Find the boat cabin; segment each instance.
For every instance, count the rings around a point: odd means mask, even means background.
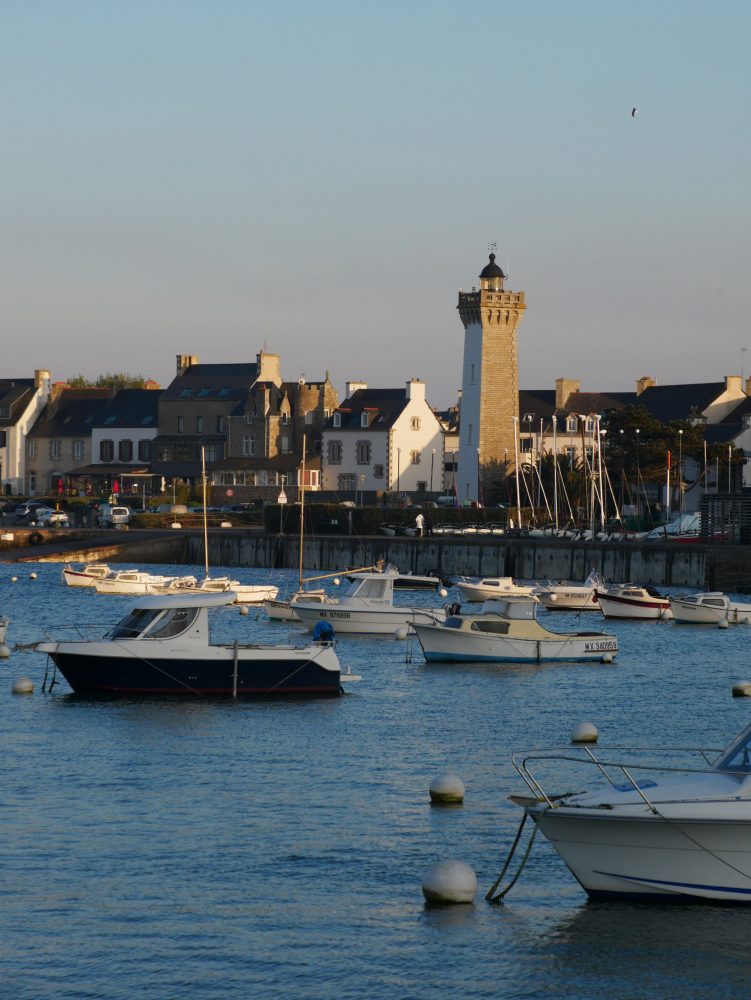
[[[208,622],[207,613],[209,608],[231,604],[235,598],[232,592],[219,595],[178,596],[174,595],[145,597],[132,606],[128,614],[105,635],[106,640],[117,641],[125,639],[154,640],[170,639],[190,633],[207,641],[208,635]]]
[[[365,600],[370,604],[375,603],[391,605],[393,601],[394,579],[392,575],[377,573],[352,575],[351,582],[339,603],[345,603],[354,600]]]

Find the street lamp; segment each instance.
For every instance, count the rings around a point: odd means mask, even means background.
[[[683,482],[682,459],[682,443],[683,429],[679,429],[679,463],[678,467],[679,485],[679,513],[683,515],[683,504],[684,500],[683,493]]]
[[[640,461],[639,445],[640,441],[640,428],[635,428],[636,440],[636,456],[637,478],[637,514],[640,506],[640,498],[639,489],[641,484]]]
[[[280,522],[279,535],[283,534],[283,518],[284,506],[287,501],[287,496],[284,487],[286,478],[283,474],[281,477],[280,491],[278,497],[278,502],[280,509]]]

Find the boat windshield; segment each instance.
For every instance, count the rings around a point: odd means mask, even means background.
[[[198,614],[200,608],[175,608],[164,612],[163,616],[149,631],[145,638],[150,639],[164,639],[173,637],[182,633],[192,625]]]
[[[106,637],[112,639],[135,638],[143,633],[145,629],[149,627],[162,612],[162,609],[135,609],[124,618],[107,633]]]
[[[728,748],[714,765],[713,770],[738,772],[747,774],[751,772],[751,726],[748,726]]]
[[[350,597],[355,596],[359,598],[376,599],[382,599],[387,596],[391,580],[366,578],[356,578],[344,596]]]

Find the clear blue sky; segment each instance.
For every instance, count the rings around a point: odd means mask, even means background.
[[[629,389],[639,375],[654,375],[660,383],[713,380],[741,371],[742,347],[751,344],[747,306],[750,160],[748,39],[751,34],[751,6],[741,3],[647,2],[313,2],[257,3],[232,0],[4,0],[0,8],[0,107],[2,112],[0,277],[2,301],[3,378],[49,366],[55,377],[125,369],[169,382],[177,352],[196,353],[206,362],[251,360],[264,341],[282,355],[284,377],[362,378],[382,387],[422,376],[434,405],[450,403],[460,382],[463,330],[455,311],[457,288],[471,288],[494,240],[503,266],[510,257],[510,288],[526,290],[528,310],[520,330],[520,379],[524,388],[550,387],[557,376],[580,377],[585,390]]]

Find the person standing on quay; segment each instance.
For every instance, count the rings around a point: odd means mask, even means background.
[[[423,537],[424,529],[424,517],[421,512],[416,515],[415,522],[418,537]]]

